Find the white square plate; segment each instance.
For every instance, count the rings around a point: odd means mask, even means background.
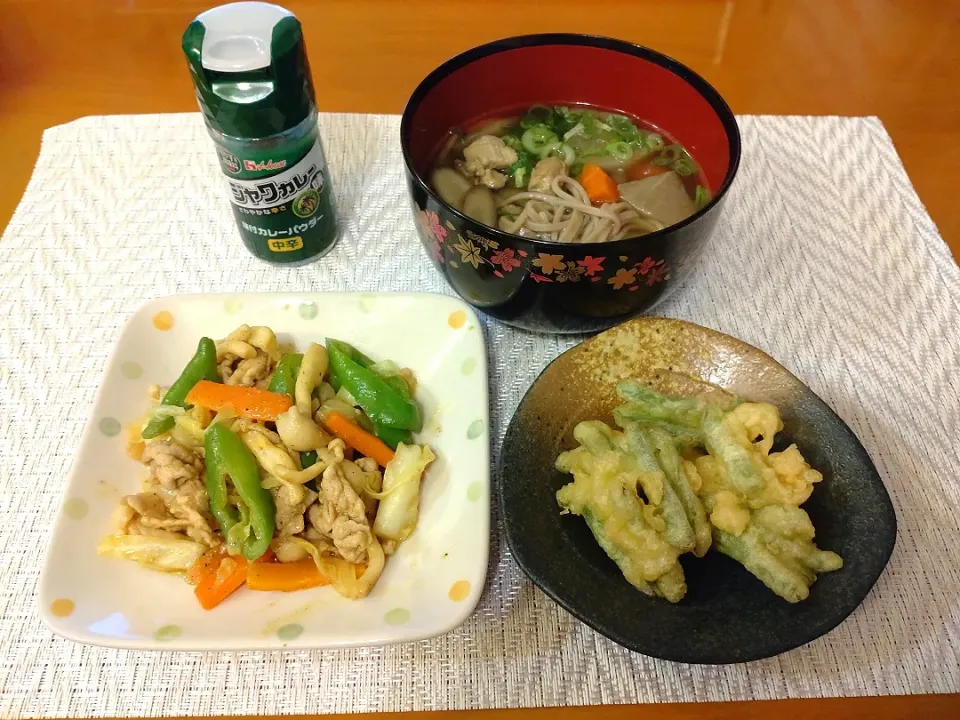
[[[129,321],[115,346],[73,465],[41,579],[39,603],[42,620],[56,633],[74,641],[112,647],[163,650],[227,650],[367,646],[406,642],[442,634],[461,624],[474,609],[484,585],[489,549],[489,459],[487,367],[482,332],[472,308],[457,299],[439,295],[318,293],[175,296],[148,302]],[[418,529],[389,561],[369,597],[355,602],[340,597],[329,587],[289,593],[254,592],[243,588],[214,610],[202,611],[189,585],[180,578],[146,570],[129,561],[98,557],[97,542],[110,531],[110,514],[122,496],[137,491],[145,469],[126,455],[126,426],[148,409],[147,386],[171,383],[194,352],[200,336],[222,338],[241,323],[271,326],[282,342],[294,342],[299,350],[330,337],[350,342],[375,359],[390,359],[415,371],[425,424],[417,441],[429,443],[437,457],[423,478]]]

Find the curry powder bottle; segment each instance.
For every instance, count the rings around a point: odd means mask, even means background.
[[[331,184],[318,131],[315,96],[300,23],[292,13],[276,5],[259,2],[239,2],[213,8],[199,15],[187,28],[181,41],[207,128],[216,146],[220,167],[226,177],[234,215],[245,246],[258,258],[274,263],[296,265],[314,261],[331,250],[337,241],[338,227]]]

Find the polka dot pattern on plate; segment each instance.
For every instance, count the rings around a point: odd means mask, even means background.
[[[479,481],[471,482],[467,489],[467,497],[469,501],[474,502],[478,501],[480,499],[482,492],[482,485]]]
[[[169,311],[160,311],[153,316],[152,321],[155,328],[161,331],[166,331],[172,328],[174,324],[174,317]]]
[[[465,599],[469,594],[471,586],[469,582],[465,580],[459,580],[450,587],[448,594],[449,599],[455,602],[459,602]]]
[[[143,368],[138,362],[132,361],[127,361],[121,364],[121,372],[124,377],[131,380],[140,378],[143,373]]]
[[[410,615],[409,611],[403,608],[396,608],[387,612],[384,617],[385,623],[392,626],[398,626],[406,624],[410,620]]]
[[[359,302],[359,306],[361,311],[366,313],[370,311],[374,306],[376,302],[376,298],[373,296],[366,295],[360,297]]]
[[[72,600],[64,598],[54,600],[51,604],[50,609],[51,614],[61,618],[70,616],[75,611],[75,604]]]
[[[179,637],[183,633],[179,625],[171,624],[162,626],[153,633],[154,640],[161,642],[171,641]]]
[[[483,421],[479,419],[475,420],[468,426],[466,434],[467,438],[471,440],[478,438],[483,433],[484,425]]]
[[[461,365],[461,373],[466,376],[470,375],[474,370],[476,368],[477,362],[475,358],[466,358]]]
[[[298,310],[299,314],[303,319],[310,320],[314,319],[318,313],[317,305],[313,302],[304,302],[299,304]]]
[[[276,633],[278,638],[283,641],[291,641],[298,637],[303,633],[304,629],[302,625],[296,623],[292,623],[281,626]]]
[[[451,313],[448,317],[448,325],[454,329],[459,329],[466,323],[466,313],[462,310],[458,310]]]
[[[118,435],[121,430],[121,424],[116,418],[110,417],[103,417],[100,421],[98,426],[100,431],[106,436],[111,437]]]
[[[234,298],[229,298],[224,303],[224,310],[229,314],[235,314],[239,313],[243,306],[243,304],[241,300]]]
[[[72,520],[81,520],[88,514],[89,508],[88,503],[84,500],[80,498],[68,498],[64,504],[64,512],[67,517]]]

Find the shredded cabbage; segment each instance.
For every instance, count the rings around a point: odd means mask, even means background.
[[[334,399],[338,399],[354,408],[358,407],[358,402],[346,388],[341,386]]]
[[[319,421],[323,421],[331,412],[335,412],[341,415],[348,420],[368,430],[371,430],[372,425],[366,415],[362,412],[353,404],[346,400],[338,393],[337,395],[323,403],[316,413],[316,417]],[[341,387],[341,392],[344,392]]]
[[[374,533],[380,537],[402,542],[414,531],[418,519],[419,489],[422,472],[436,458],[428,446],[408,445],[399,443],[394,458],[388,464],[384,471],[381,499],[374,524]]]
[[[227,428],[231,428],[234,420],[238,417],[236,410],[231,406],[229,405],[218,412],[209,423],[205,429],[208,430],[216,424],[224,424]]]
[[[186,538],[174,537],[159,537],[143,535],[112,535],[104,538],[97,547],[98,555],[132,560],[149,569],[167,572],[184,572],[202,555],[206,548],[201,544]]]
[[[171,433],[175,440],[186,447],[197,447],[203,445],[205,430],[199,421],[187,413],[175,418],[175,426]]]
[[[396,375],[400,374],[400,367],[393,361],[389,359],[385,359],[377,362],[370,366],[369,370],[379,375]]]
[[[336,391],[329,382],[322,382],[315,394],[318,398],[321,405],[336,396]]]
[[[176,417],[184,414],[187,411],[182,407],[171,405],[165,405],[161,404],[152,408],[151,413],[152,418]]]
[[[373,587],[382,572],[385,562],[385,555],[376,537],[371,533],[371,541],[367,548],[368,558],[366,568],[359,578],[356,574],[358,566],[338,557],[323,556],[315,545],[302,538],[292,537],[291,541],[300,547],[311,556],[321,574],[328,579],[338,594],[349,599],[359,599],[365,597]]]

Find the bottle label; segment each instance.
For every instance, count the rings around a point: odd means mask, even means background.
[[[300,141],[274,145],[268,149],[237,153],[225,145],[217,145],[220,164],[226,178],[233,211],[245,244],[258,257],[275,263],[299,263],[328,250],[336,240],[337,226],[322,146],[314,131]]]

